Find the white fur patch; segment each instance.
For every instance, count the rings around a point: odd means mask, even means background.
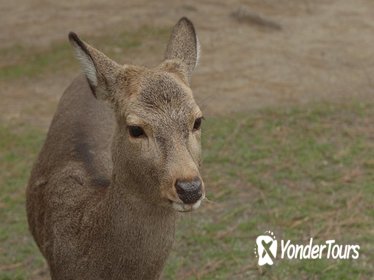
[[[198,201],[194,204],[192,205],[192,209],[194,209],[194,210],[199,208],[201,204],[201,201],[203,200],[200,200]]]
[[[200,42],[198,37],[196,34],[196,58],[195,69],[198,64],[200,59],[201,50],[200,43]]]
[[[201,204],[202,200],[206,199],[205,198],[205,196],[204,196],[195,203],[191,205],[192,204],[187,204],[175,202],[172,203],[173,208],[178,211],[181,212],[187,212],[195,210],[199,208]]]
[[[96,69],[94,63],[89,55],[86,54],[79,46],[79,45],[74,42],[74,46],[75,54],[76,57],[79,61],[83,70],[89,81],[93,86],[97,86],[98,82],[97,81],[97,74]]]

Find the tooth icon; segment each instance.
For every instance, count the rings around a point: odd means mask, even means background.
[[[273,264],[273,260],[276,258],[277,248],[277,240],[275,240],[275,237],[272,232],[268,232],[271,234],[269,235],[261,235],[257,237],[256,241],[258,258],[259,258],[258,263],[259,266],[262,266],[266,264],[271,265]]]

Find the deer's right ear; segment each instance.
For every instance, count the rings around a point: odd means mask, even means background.
[[[80,63],[83,71],[86,76],[87,80],[92,91],[95,97],[99,99],[112,99],[112,94],[116,81],[116,79],[122,68],[121,66],[109,58],[101,52],[97,50],[81,40],[79,38],[76,33],[70,32],[69,35],[69,40],[73,47],[76,57]]]

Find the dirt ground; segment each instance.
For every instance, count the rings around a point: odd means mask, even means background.
[[[266,107],[303,103],[315,100],[324,100],[358,97],[363,99],[373,98],[372,90],[374,73],[374,2],[370,0],[328,0],[278,1],[274,0],[224,1],[152,1],[138,0],[78,1],[14,0],[0,2],[0,50],[21,46],[44,48],[56,42],[65,42],[68,31],[73,30],[84,36],[94,36],[123,29],[136,29],[145,24],[155,26],[171,27],[181,16],[188,16],[195,23],[202,46],[201,62],[193,79],[193,87],[196,96],[206,114],[223,114],[235,111],[243,111]],[[47,127],[60,95],[78,72],[50,73],[40,78],[28,78],[1,82],[1,118],[7,121],[31,122],[37,126]],[[158,52],[145,52],[131,60],[144,65],[161,60],[162,51]]]

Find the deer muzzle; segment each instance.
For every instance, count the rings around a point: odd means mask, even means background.
[[[186,204],[193,204],[197,202],[197,201],[201,199],[203,193],[202,188],[202,184],[201,180],[197,177],[192,180],[176,180],[175,187],[178,195],[181,200]]]

